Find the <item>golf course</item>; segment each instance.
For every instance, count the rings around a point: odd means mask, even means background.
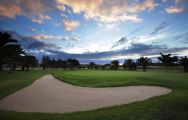
[[[0,0],[0,120],[188,120],[188,19],[188,0]]]
[[[162,70],[144,72],[140,71],[124,71],[120,70],[118,71],[114,71],[104,70],[106,71],[98,70],[76,70],[72,71],[56,70],[48,70],[44,71],[40,70],[33,70],[29,72],[14,71],[16,72],[10,74],[5,71],[0,76],[1,79],[0,84],[0,91],[1,89],[0,98],[2,99],[12,93],[32,84],[35,80],[47,74],[51,74],[56,78],[61,81],[75,86],[79,86],[88,88],[104,88],[115,87],[113,88],[128,86],[159,86],[168,88],[172,90],[172,92],[166,95],[159,96],[150,98],[143,101],[133,102],[129,104],[125,104],[114,106],[112,106],[86,111],[66,113],[59,113],[27,112],[23,112],[5,111],[1,110],[0,115],[0,120],[40,120],[49,119],[58,120],[62,119],[71,120],[89,120],[87,119],[96,120],[123,120],[121,119],[129,120],[133,120],[137,119],[142,120],[187,120],[188,116],[187,114],[188,110],[188,79],[188,74],[184,73],[180,70],[170,70],[166,72]]]

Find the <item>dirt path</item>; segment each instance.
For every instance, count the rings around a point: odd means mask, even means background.
[[[56,113],[54,112],[62,113],[69,112],[82,111],[91,110],[104,107],[117,105],[126,104],[133,102],[145,100],[152,97],[167,94],[171,92],[171,90],[167,88],[154,86],[136,86],[124,87],[102,88],[91,88],[74,86],[63,82],[56,79],[51,75],[45,75],[45,76],[37,80],[31,85],[10,95],[6,97],[0,101],[0,109],[2,110],[22,112],[43,112]]]

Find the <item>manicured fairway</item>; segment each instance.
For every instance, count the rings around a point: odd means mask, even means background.
[[[162,71],[156,72],[157,71],[150,72],[146,72],[118,71],[91,71],[82,70],[78,71],[65,71],[67,72],[57,71],[53,72],[53,75],[57,78],[71,84],[79,86],[99,87],[108,87],[119,86],[138,85],[157,85],[169,87],[173,89],[180,88],[185,88],[186,90],[187,86],[184,84],[188,84],[188,74],[181,72],[183,73],[171,72],[166,72]]]
[[[48,119],[59,120],[65,119],[63,120],[187,120],[188,118],[188,74],[183,73],[179,72],[139,72],[117,71],[90,71],[82,70],[80,71],[47,71],[45,73],[52,72],[55,77],[68,83],[80,86],[99,87],[119,86],[138,85],[156,85],[168,87],[172,89],[173,93],[163,96],[157,97],[141,102],[134,103],[127,105],[116,106],[92,111],[63,114],[55,114],[33,113],[24,113],[10,112],[0,111],[0,120],[44,120]],[[1,98],[21,88],[30,84],[37,78],[45,74],[44,72],[40,71],[32,71],[27,73],[17,72],[11,75],[3,73],[2,75],[0,72],[0,90],[1,90],[0,94]]]

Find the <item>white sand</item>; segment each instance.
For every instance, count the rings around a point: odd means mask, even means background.
[[[71,85],[63,82],[56,79],[51,75],[45,75],[45,76],[35,81],[33,84],[6,97],[0,101],[0,109],[2,110],[22,112],[43,112],[56,113],[54,112],[61,113],[91,110],[104,107],[118,105],[132,103],[130,102],[142,101],[152,97],[167,94],[171,92],[171,89],[166,88],[162,87],[152,86],[134,86],[124,87],[102,88],[96,88],[80,87]]]

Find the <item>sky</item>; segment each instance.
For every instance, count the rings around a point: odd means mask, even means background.
[[[56,58],[63,58],[61,59],[74,58],[78,59],[83,63],[87,63],[93,61],[97,63],[106,63],[112,60],[118,60],[122,61],[129,58],[134,59],[144,56],[152,58],[159,56],[160,52],[173,54],[179,56],[188,56],[188,0],[0,0],[0,31],[9,32],[23,47],[25,51],[40,58],[44,55],[47,55]]]

